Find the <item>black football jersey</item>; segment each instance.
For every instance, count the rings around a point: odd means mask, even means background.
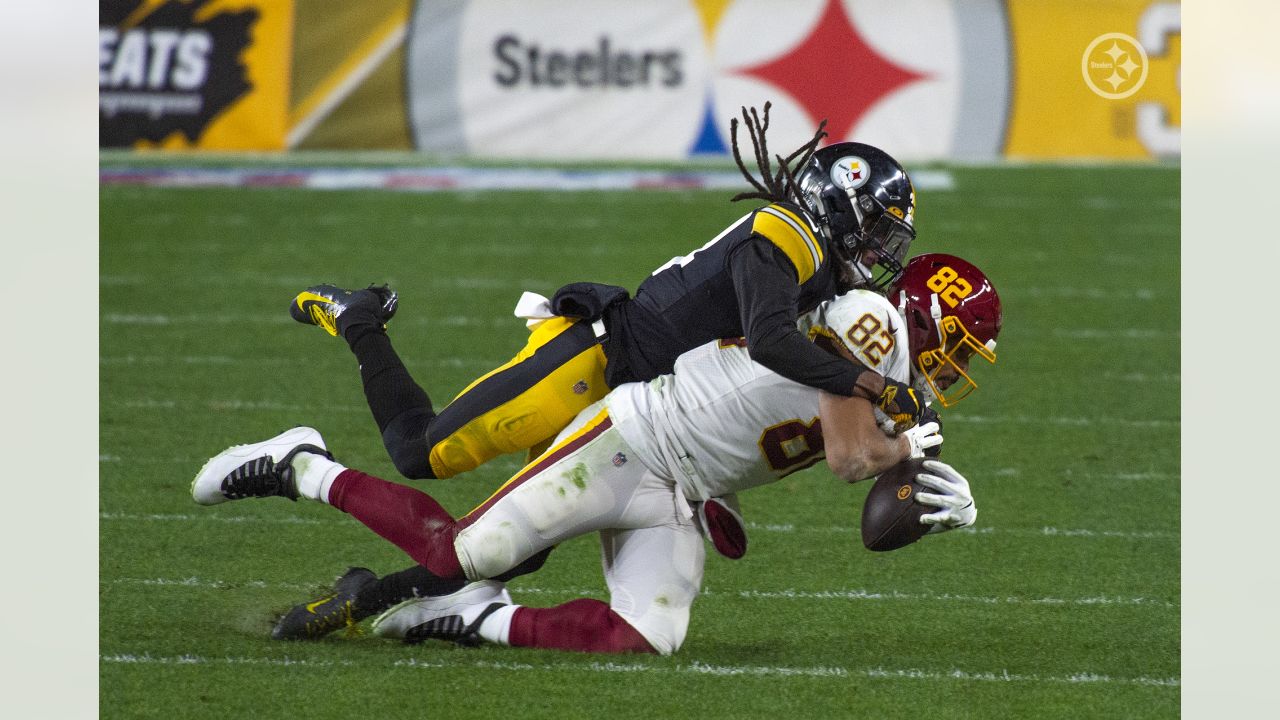
[[[657,269],[639,287],[631,300],[612,304],[604,314],[609,336],[603,346],[608,360],[606,379],[611,387],[628,381],[647,380],[672,371],[678,355],[711,340],[745,336],[753,358],[782,375],[806,384],[848,396],[856,373],[850,364],[815,347],[796,329],[796,317],[837,294],[835,260],[805,210],[789,203],[774,203],[749,213],[692,254],[674,259]]]

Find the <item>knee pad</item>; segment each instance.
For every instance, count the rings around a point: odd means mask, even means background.
[[[662,593],[649,607],[638,610],[631,605],[628,597],[617,588],[611,587],[612,602],[610,606],[615,616],[644,638],[656,653],[665,656],[675,653],[682,645],[687,635],[693,596],[682,599],[674,592]]]
[[[426,408],[414,408],[398,415],[388,423],[382,434],[384,445],[394,465],[403,476],[410,479],[431,479],[435,477],[430,464],[429,455],[430,450],[427,435],[431,422],[435,418],[435,414]]]
[[[681,646],[686,637],[688,629],[688,617],[687,612],[683,618],[671,617],[656,618],[652,617],[647,617],[639,619],[626,617],[618,615],[619,619],[625,622],[630,630],[643,638],[656,654],[667,656],[674,654]]]

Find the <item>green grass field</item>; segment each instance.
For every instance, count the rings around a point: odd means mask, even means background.
[[[586,279],[634,287],[650,269],[699,246],[747,209],[723,192],[417,193],[102,187],[100,251],[100,704],[102,717],[515,718],[747,717],[1176,718],[1180,699],[1179,460],[1179,172],[1176,167],[954,168],[955,189],[920,193],[916,252],[957,252],[984,269],[999,287],[1006,312],[997,365],[979,376],[981,390],[945,416],[945,458],[969,477],[981,511],[977,526],[884,554],[863,550],[856,531],[868,484],[846,486],[820,465],[742,498],[752,528],[750,553],[737,563],[711,554],[686,643],[674,657],[577,655],[498,647],[404,646],[365,635],[307,644],[272,642],[267,633],[277,614],[319,590],[352,563],[389,573],[410,563],[399,551],[331,507],[273,499],[202,508],[192,503],[188,484],[205,459],[229,445],[262,439],[296,423],[318,427],[343,464],[396,480],[362,397],[355,362],[343,342],[289,320],[286,304],[308,284],[390,282],[403,298],[390,332],[410,369],[438,404],[521,347],[526,332],[510,311],[522,289],[548,292],[567,282]],[[606,599],[595,538],[564,544],[541,572],[511,583],[518,603],[549,606],[582,594]],[[468,511],[519,466],[513,456],[454,480],[419,483],[454,512]]]

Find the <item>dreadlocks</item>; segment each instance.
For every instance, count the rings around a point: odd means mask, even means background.
[[[751,138],[756,162],[761,178],[757,179],[744,163],[739,150],[737,136],[738,118],[731,119],[731,133],[732,149],[736,163],[742,174],[756,190],[736,194],[730,201],[757,199],[773,202],[793,201],[803,205],[803,200],[796,182],[792,162],[799,158],[794,165],[795,169],[803,167],[816,151],[818,143],[828,135],[825,131],[826,119],[821,122],[813,138],[786,157],[774,156],[780,166],[776,171],[772,169],[766,140],[771,102],[765,102],[763,109],[763,122],[755,108],[742,107],[742,117]]]

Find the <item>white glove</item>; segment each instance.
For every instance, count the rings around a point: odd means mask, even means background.
[[[933,474],[921,473],[916,476],[916,482],[938,491],[940,494],[918,492],[915,497],[917,502],[941,508],[938,512],[920,516],[920,523],[931,526],[929,534],[937,533],[952,529],[967,527],[975,522],[977,513],[975,503],[967,480],[953,468],[945,463],[935,460],[926,460],[923,464],[925,470]]]
[[[910,445],[910,458],[918,458],[925,456],[924,450],[940,445],[943,441],[943,437],[939,432],[939,424],[935,422],[930,422],[922,425],[916,425],[902,433],[907,439]]]

